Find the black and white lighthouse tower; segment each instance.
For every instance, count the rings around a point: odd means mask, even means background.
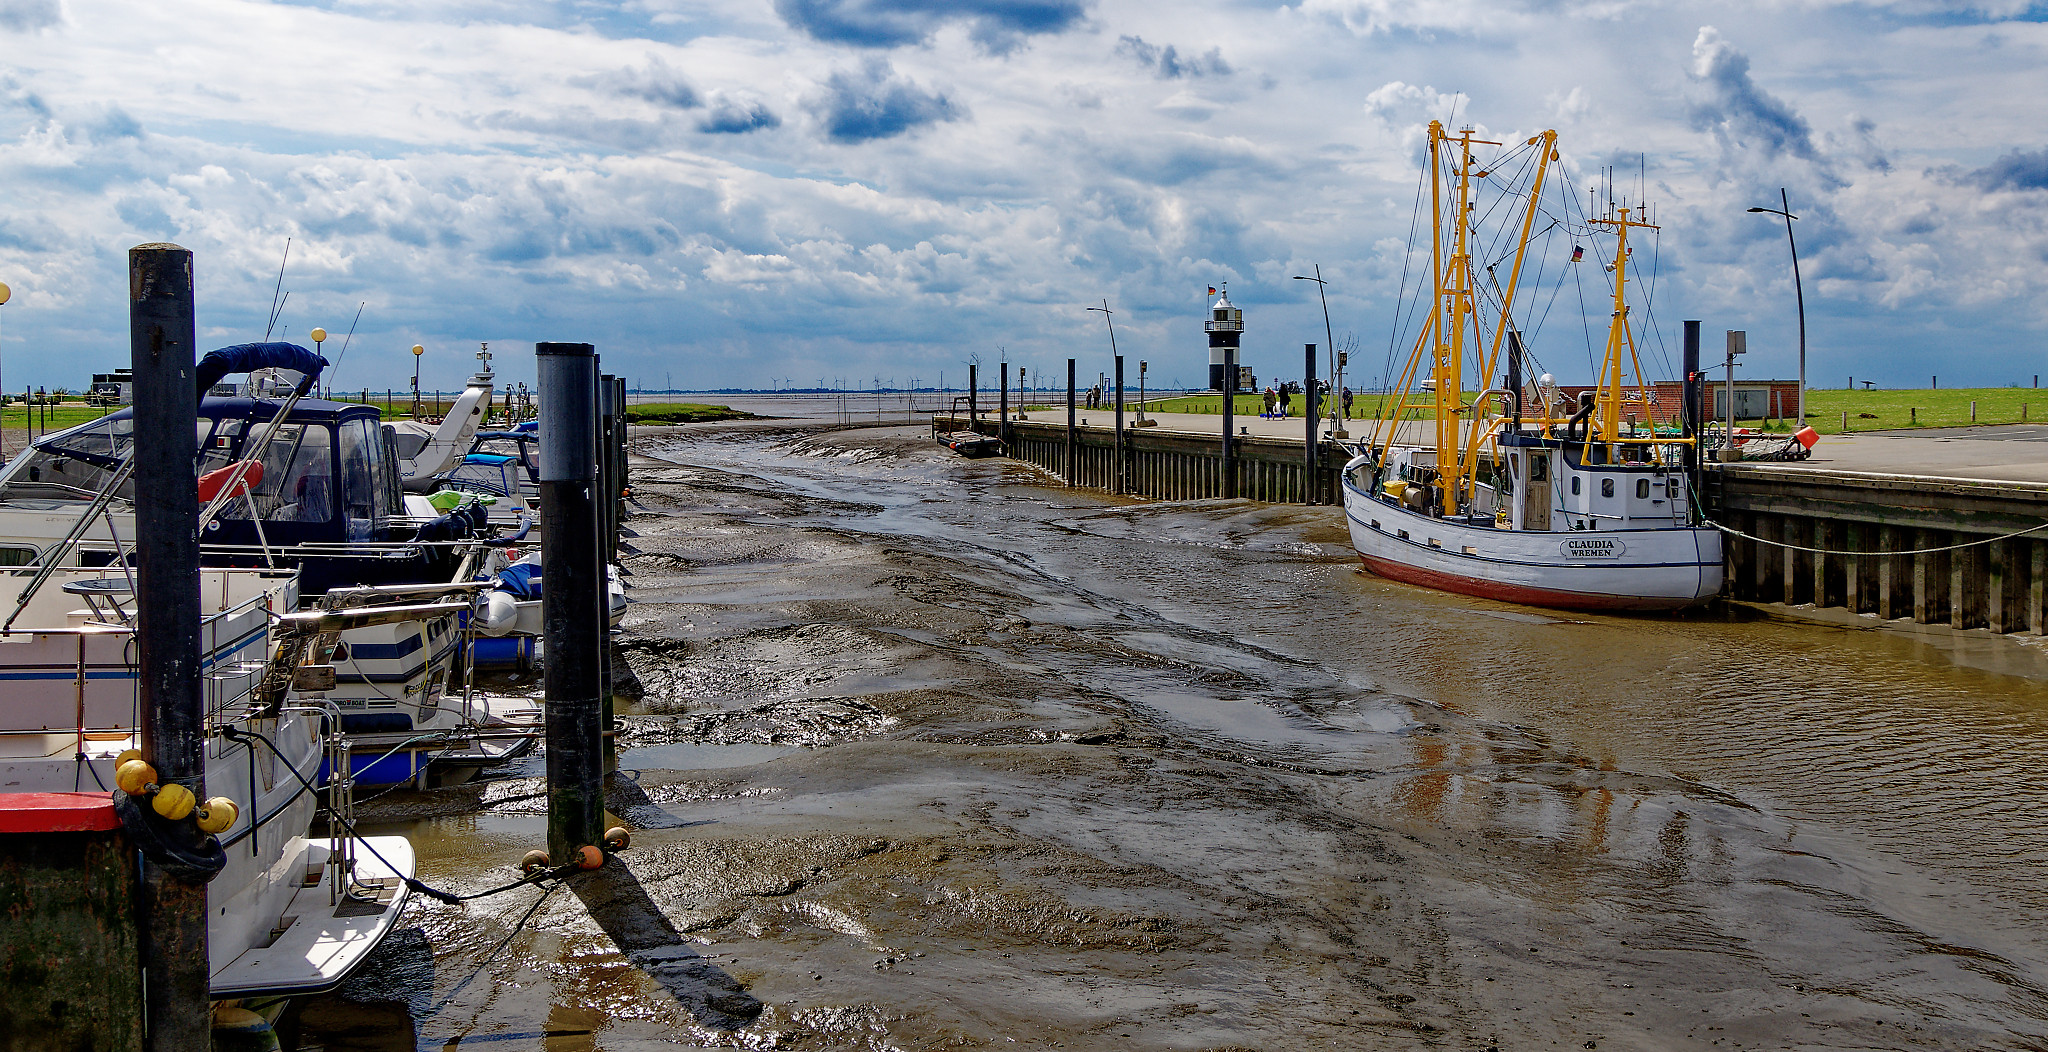
[[[1221,391],[1225,390],[1225,350],[1235,351],[1231,356],[1237,365],[1236,390],[1244,390],[1247,373],[1239,346],[1243,328],[1242,311],[1232,305],[1227,296],[1227,288],[1211,287],[1210,292],[1215,298],[1210,304],[1205,326],[1209,344],[1209,389]]]

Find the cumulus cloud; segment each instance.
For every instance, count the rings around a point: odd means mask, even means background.
[[[1988,189],[2001,190],[2048,190],[2048,146],[2032,152],[2016,151],[2006,154],[1989,165],[1970,173],[1970,181]]]
[[[1756,149],[1770,157],[1787,154],[1811,161],[1818,159],[1809,123],[1789,105],[1758,86],[1750,75],[1750,60],[1710,26],[1701,27],[1694,42],[1692,75],[1705,89],[1705,96],[1691,107],[1694,127],[1711,132],[1728,152]]]
[[[718,92],[711,97],[707,114],[698,124],[699,131],[716,134],[737,134],[779,127],[782,119],[760,99],[745,94]]]
[[[0,30],[16,32],[30,32],[57,26],[63,21],[63,10],[61,0],[0,0]]]
[[[1063,32],[1078,23],[1086,13],[1083,0],[775,0],[775,11],[791,26],[818,40],[886,49],[925,41],[947,24],[965,24],[971,39],[987,52],[1004,55],[1021,48],[1029,36]]]
[[[1234,71],[1221,55],[1220,47],[1213,47],[1204,54],[1188,58],[1181,57],[1174,45],[1157,46],[1146,41],[1140,36],[1125,35],[1119,38],[1116,53],[1132,59],[1161,79],[1195,78],[1213,76],[1221,77],[1229,75]]]
[[[937,122],[960,120],[967,112],[943,92],[931,91],[900,75],[885,61],[870,60],[856,70],[835,72],[825,83],[823,93],[812,105],[829,138],[839,143],[856,143],[899,136]]]
[[[696,108],[702,104],[699,94],[683,75],[671,69],[659,57],[650,57],[642,67],[572,78],[572,83],[616,96],[642,100],[661,106],[679,109]]]

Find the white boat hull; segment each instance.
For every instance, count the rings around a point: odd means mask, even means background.
[[[1367,569],[1382,577],[1426,587],[1509,602],[1563,609],[1634,611],[1675,610],[1698,604],[1718,594],[1724,578],[1720,534],[1711,528],[1679,526],[1575,532],[1519,531],[1469,525],[1427,516],[1370,496],[1347,479],[1344,488],[1345,515],[1354,547]]]

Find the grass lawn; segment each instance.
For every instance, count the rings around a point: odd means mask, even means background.
[[[646,403],[627,406],[628,423],[696,423],[735,419],[752,419],[755,415],[722,405],[691,403]]]
[[[2012,423],[2041,421],[2048,417],[2048,393],[2026,387],[1977,389],[1931,390],[1927,389],[1877,390],[1808,389],[1807,396],[1808,423],[1818,432],[1830,434],[1842,432],[1845,412],[1849,431]],[[1789,425],[1781,422],[1773,430],[1785,430]],[[1977,412],[1972,420],[1972,404]]]
[[[1987,388],[1983,389],[1942,389],[1871,390],[1809,389],[1807,396],[1808,421],[1818,433],[1842,433],[1845,413],[1849,432],[2027,422],[2048,422],[2048,392],[2025,388]],[[1151,400],[1147,408],[1153,412],[1221,415],[1222,396],[1210,395]],[[1352,419],[1375,419],[1388,395],[1358,395],[1354,401]],[[1262,397],[1239,395],[1234,409],[1238,414],[1256,416],[1262,409]],[[1788,420],[1739,420],[1738,425],[1787,432],[1793,429]],[[1064,404],[1031,406],[1032,411],[1047,412],[1065,409]],[[1429,419],[1430,412],[1411,410],[1410,419]],[[1298,416],[1304,400],[1296,396],[1292,408]],[[1420,391],[1411,397],[1418,402],[1431,397]]]

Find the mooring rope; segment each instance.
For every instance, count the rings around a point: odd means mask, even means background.
[[[1817,548],[1764,538],[1727,526],[1701,514],[1701,521],[1722,533],[1781,548],[1822,555],[1885,556],[1902,556],[1939,553],[1992,543],[2042,531],[2048,530],[2048,522],[2000,535],[1949,545],[1917,549],[1874,551]],[[1692,494],[1695,507],[1705,507],[1695,486],[1688,479],[1688,489]]]

